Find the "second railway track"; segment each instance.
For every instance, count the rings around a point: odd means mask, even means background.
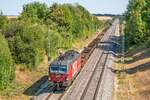
[[[98,88],[99,88],[101,83],[102,77],[105,67],[106,62],[108,55],[109,54],[105,54],[103,51],[101,55],[101,56],[98,62],[97,63],[95,68],[86,86],[83,92],[81,98],[80,96],[80,100],[95,100],[96,97],[98,92]]]
[[[96,100],[98,92],[99,92],[99,89],[102,83],[102,79],[104,78],[102,78],[104,74],[104,72],[107,66],[106,65],[107,60],[108,58],[109,52],[109,48],[108,44],[104,43],[101,43],[102,46],[99,46],[99,49],[101,49],[101,55],[96,65],[96,66],[92,72],[92,75],[91,75],[89,80],[80,98],[80,100]]]

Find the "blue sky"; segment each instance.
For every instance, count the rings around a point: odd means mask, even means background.
[[[20,14],[22,10],[22,6],[27,3],[35,1],[43,2],[47,4],[49,6],[51,6],[54,2],[61,3],[77,3],[83,6],[89,11],[91,12],[89,13],[100,13],[105,14],[103,13],[116,14],[122,14],[126,9],[127,3],[128,5],[128,0],[0,0],[0,10],[2,10],[5,15],[18,15]]]

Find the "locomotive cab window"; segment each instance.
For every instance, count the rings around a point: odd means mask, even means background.
[[[53,73],[59,73],[63,74],[67,72],[67,66],[63,65],[64,66],[60,65],[62,66],[51,66],[50,68],[50,72]]]
[[[67,71],[67,66],[63,66],[59,67],[60,74],[61,73],[66,73]]]

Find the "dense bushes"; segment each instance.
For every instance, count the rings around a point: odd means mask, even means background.
[[[8,29],[6,31],[5,35],[8,40],[13,57],[16,63],[20,64],[24,64],[28,66],[25,66],[32,69],[36,67],[42,60],[44,55],[45,55],[45,50],[46,46],[45,44],[46,42],[45,37],[46,39],[46,34],[45,27],[41,25],[37,25],[27,22],[23,22],[19,21],[15,23],[9,25]]]
[[[10,51],[8,47],[8,44],[3,35],[0,33],[0,89],[4,89],[7,85],[8,86],[9,83],[14,79],[15,75],[14,71],[15,71],[14,63],[13,62]]]
[[[126,46],[129,47],[133,45],[143,43],[147,43],[147,45],[150,45],[149,43],[150,39],[149,41],[150,35],[150,11],[149,13],[150,9],[150,1],[148,0],[131,0],[129,1],[128,10],[126,14],[126,26],[125,30],[126,34],[125,33],[126,37]]]
[[[6,16],[3,16],[1,11],[0,18],[0,31],[3,30],[5,30],[7,26],[9,21]]]

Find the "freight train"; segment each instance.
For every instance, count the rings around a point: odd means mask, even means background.
[[[70,50],[65,53],[61,55],[52,62],[49,66],[49,83],[56,87],[57,88],[64,87],[68,87],[73,81],[80,71],[81,69],[84,65],[96,47],[96,44],[100,41],[104,34],[107,29],[107,28],[103,30],[102,33],[97,36],[98,37],[94,39],[88,46],[83,49],[85,50],[82,50],[80,54],[79,52],[72,50]]]

